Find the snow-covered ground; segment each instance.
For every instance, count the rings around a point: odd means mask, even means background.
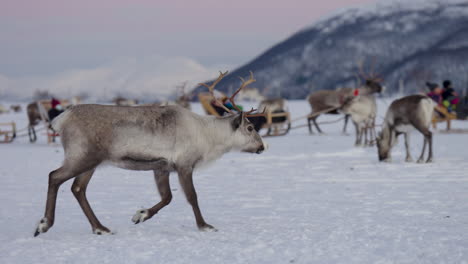
[[[402,141],[393,153],[393,163],[378,163],[375,148],[357,148],[353,146],[354,136],[341,135],[342,122],[322,126],[327,135],[310,136],[306,128],[296,129],[286,136],[267,139],[271,148],[261,155],[240,153],[228,154],[210,167],[197,172],[194,177],[201,208],[207,222],[218,228],[219,232],[201,232],[197,230],[191,208],[186,201],[175,176],[171,176],[174,199],[171,204],[150,220],[138,225],[132,223],[131,218],[137,209],[150,207],[160,200],[151,173],[127,171],[109,167],[99,168],[88,187],[88,198],[101,222],[114,231],[115,235],[101,236],[93,235],[88,222],[70,191],[71,181],[64,184],[59,191],[55,225],[46,233],[34,238],[33,233],[38,220],[43,216],[47,189],[48,173],[60,166],[63,151],[60,146],[47,145],[43,134],[38,143],[30,144],[26,138],[20,138],[13,143],[0,145],[0,263],[454,263],[468,263],[468,134],[444,134],[436,132],[434,136],[435,162],[431,164],[405,163]],[[289,103],[293,118],[306,114],[310,109],[304,100]],[[23,113],[0,115],[0,122],[15,120],[20,128],[25,127],[27,115]],[[418,156],[422,143],[422,137],[414,132],[412,144],[413,158]],[[379,100],[379,116],[383,116],[388,100]],[[454,122],[453,128],[468,128],[468,122]],[[318,120],[335,120],[338,116],[327,116]],[[201,112],[200,105],[194,105],[195,111]]]

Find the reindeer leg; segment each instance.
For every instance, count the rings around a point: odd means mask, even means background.
[[[161,201],[154,206],[148,209],[142,210],[138,210],[134,216],[133,215],[132,221],[136,224],[143,222],[151,218],[172,201],[172,195],[170,187],[169,178],[170,173],[166,170],[155,170],[154,175],[158,190],[161,197]]]
[[[360,146],[360,129],[357,123],[355,122],[353,122],[353,123],[355,127],[355,146]]]
[[[428,130],[426,135],[424,136],[426,137],[429,144],[429,155],[427,161],[426,159],[426,163],[430,163],[433,162],[433,149],[432,144],[433,146],[432,137],[432,132]]]
[[[409,133],[404,133],[405,141],[406,157],[406,162],[413,162],[413,159],[412,159],[409,147],[410,136]]]
[[[308,121],[309,134],[314,134],[314,133],[312,129],[312,125],[311,124],[312,118],[308,117],[307,121]]]
[[[56,202],[58,190],[61,185],[68,180],[88,171],[96,167],[100,163],[95,161],[81,163],[77,163],[73,166],[69,165],[65,160],[65,165],[54,171],[49,174],[49,182],[46,205],[45,215],[40,221],[34,234],[34,236],[47,232],[54,224]],[[85,166],[79,167],[83,164],[88,164]]]
[[[345,117],[344,125],[342,133],[345,135],[347,135],[346,129],[347,131],[347,126],[349,119],[350,115],[346,114]]]
[[[374,146],[375,142],[376,142],[376,138],[375,123],[375,119],[373,119],[372,124],[370,128],[370,132],[371,138],[370,137],[371,142],[370,140],[370,145],[368,146]]]
[[[424,155],[427,143],[427,139],[428,138],[424,137],[424,141],[422,151],[420,156],[418,160],[417,159],[417,163],[423,163],[424,161]]]
[[[321,130],[316,121],[316,119],[319,117],[317,116],[316,116],[312,118],[312,120],[314,124],[314,125],[319,133],[322,134],[323,134],[322,130]]]
[[[424,161],[424,155],[427,143],[428,145],[429,143],[429,155],[427,160],[426,161],[427,163],[432,162],[432,133],[429,129],[429,128],[423,125],[416,122],[417,123],[412,123],[412,124],[419,132],[423,134],[424,138],[424,142],[422,152],[417,162],[419,163],[423,163]]]
[[[362,124],[359,124],[359,146],[362,146],[363,145],[363,141],[364,133],[365,129]]]
[[[364,143],[365,141],[364,146],[367,146],[365,147],[369,146],[369,141],[368,137],[369,129],[367,123],[363,129],[364,129]]]
[[[83,173],[76,177],[72,185],[71,190],[74,195],[92,227],[93,233],[98,235],[105,234],[105,233],[110,234],[111,232],[108,228],[102,225],[94,213],[87,199],[86,194],[87,187],[90,180],[95,170],[96,169],[92,169]]]
[[[201,213],[198,203],[197,195],[194,187],[192,178],[193,170],[192,168],[177,168],[180,183],[188,201],[191,205],[193,209],[197,225],[200,230],[204,230],[211,229],[215,231],[217,230],[214,227],[206,223]]]

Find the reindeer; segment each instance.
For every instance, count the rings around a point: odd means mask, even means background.
[[[39,102],[35,102],[28,104],[26,110],[28,118],[29,123],[28,124],[28,131],[29,139],[31,143],[36,141],[37,139],[35,128],[35,126],[39,124],[41,120],[42,121],[43,117],[47,117],[48,119],[48,116],[43,113],[42,116],[38,106]]]
[[[352,120],[356,130],[356,135],[355,146],[362,146],[362,141],[364,135],[365,141],[364,146],[372,146],[375,138],[375,120],[377,112],[377,106],[375,98],[373,95],[357,95],[359,96],[352,97],[343,104],[341,110],[345,115],[350,116]],[[369,139],[367,138],[369,133]]]
[[[323,133],[317,124],[316,120],[322,113],[327,114],[339,114],[339,111],[343,104],[349,100],[354,96],[361,95],[370,95],[376,93],[380,93],[384,90],[381,84],[382,80],[374,71],[374,65],[371,66],[370,73],[366,74],[363,69],[363,61],[358,63],[358,73],[355,73],[359,83],[356,89],[352,88],[341,88],[334,90],[321,90],[311,93],[307,98],[312,109],[312,112],[308,118],[308,125],[310,134],[313,134],[311,122],[313,122],[318,132]],[[346,128],[350,115],[345,113],[345,120],[343,129],[343,133],[346,134]],[[361,78],[365,80],[365,84],[362,86]]]
[[[10,108],[13,112],[18,113],[22,111],[22,109],[21,105],[11,105]]]
[[[113,103],[118,106],[133,106],[138,105],[138,100],[133,99],[129,99],[119,96],[113,99]]]
[[[131,220],[136,224],[147,221],[171,202],[172,196],[169,181],[169,173],[176,170],[183,190],[193,210],[197,226],[201,230],[215,229],[212,225],[207,224],[201,214],[192,177],[194,170],[219,158],[226,153],[234,150],[261,154],[265,148],[264,142],[248,120],[243,112],[224,117],[201,116],[179,106],[139,106],[135,107],[92,105],[78,105],[72,107],[55,119],[53,123],[54,128],[60,132],[65,155],[64,165],[50,173],[45,215],[40,221],[35,232],[35,237],[53,227],[57,194],[61,184],[70,179],[75,178],[71,189],[91,225],[94,234],[112,233],[107,227],[103,226],[93,212],[86,197],[86,188],[96,168],[104,162],[129,170],[153,170],[161,201],[149,209],[138,210]],[[229,98],[233,102],[237,93],[255,80],[252,73],[250,79],[242,82],[241,87]],[[209,86],[203,83],[213,93],[215,86],[228,72],[219,74],[218,79]],[[217,100],[217,104],[223,104]]]
[[[311,106],[312,110],[311,116],[308,119],[308,125],[310,134],[313,134],[311,123],[312,121],[316,128],[319,133],[323,133],[316,121],[319,116],[324,113],[329,114],[339,114],[339,108],[342,107],[343,103],[351,98],[356,95],[368,95],[382,92],[383,89],[380,83],[380,79],[367,78],[365,84],[356,89],[350,88],[343,88],[335,90],[320,90],[312,93],[306,98]],[[346,126],[350,115],[345,115],[345,124],[343,130],[344,134],[346,131]]]
[[[190,110],[191,109],[190,100],[192,96],[191,95],[186,93],[185,90],[187,83],[188,82],[184,82],[181,86],[177,87],[180,92],[180,97],[179,95],[175,101],[175,104],[179,105],[185,108]]]
[[[261,101],[258,107],[259,110],[269,112],[282,111],[286,111],[287,109],[287,103],[285,99],[283,98],[274,98],[270,99],[266,99]]]
[[[429,129],[434,110],[434,102],[429,97],[422,95],[410,95],[394,101],[390,105],[385,117],[382,130],[377,138],[378,156],[380,161],[391,161],[391,148],[397,144],[397,139],[399,135],[404,134],[405,139],[406,157],[406,162],[411,162],[412,159],[409,148],[410,132],[415,129],[424,135],[424,142],[421,154],[417,162],[423,164],[426,145],[429,144],[429,154],[426,163],[433,162],[432,139],[432,133]]]

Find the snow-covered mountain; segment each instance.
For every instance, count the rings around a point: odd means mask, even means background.
[[[395,2],[388,4],[379,4],[373,7],[349,9],[322,20],[312,26],[298,32],[284,41],[274,46],[250,62],[235,70],[220,83],[218,89],[225,92],[239,86],[238,76],[247,76],[249,70],[254,71],[257,80],[256,87],[266,90],[267,96],[279,95],[292,99],[305,98],[310,91],[320,89],[333,89],[339,87],[356,85],[356,73],[361,62],[367,72],[373,69],[384,78],[388,93],[394,93],[403,88],[405,93],[409,93],[423,90],[425,81],[440,82],[444,79],[451,79],[457,89],[467,88],[468,84],[468,1],[417,1]],[[198,86],[197,91],[204,90]]]

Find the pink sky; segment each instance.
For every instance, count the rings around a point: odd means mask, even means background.
[[[331,0],[323,1],[301,0],[280,1],[262,0],[237,0],[233,1],[205,0],[182,1],[172,0],[137,0],[133,1],[113,0],[96,1],[86,0],[43,0],[39,1],[21,0],[0,0],[0,31],[2,38],[0,45],[0,56],[4,58],[0,64],[0,73],[14,75],[50,73],[66,68],[81,68],[92,67],[117,57],[128,56],[138,57],[153,54],[168,56],[184,56],[196,59],[203,64],[229,64],[238,65],[251,59],[256,55],[300,29],[311,24],[319,18],[346,7],[377,2],[374,0]]]

